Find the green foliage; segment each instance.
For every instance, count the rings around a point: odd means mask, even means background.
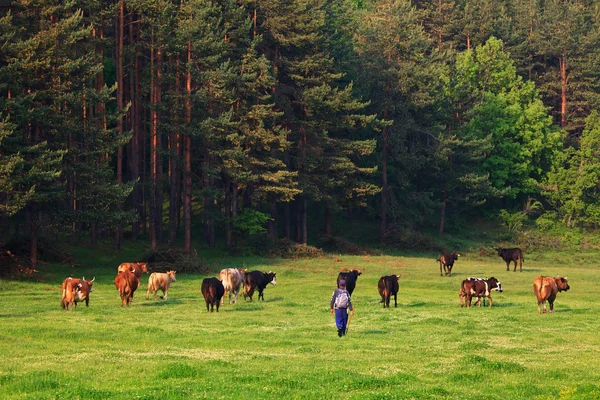
[[[269,219],[270,219],[270,215],[254,210],[249,209],[245,209],[238,214],[233,222],[234,227],[240,234],[245,235],[254,235],[263,233],[267,232],[264,226]]]

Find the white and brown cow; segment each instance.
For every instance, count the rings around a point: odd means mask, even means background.
[[[232,302],[231,298],[234,294],[234,299],[233,303],[237,302],[238,297],[240,289],[244,283],[245,274],[247,270],[245,269],[240,269],[229,268],[220,270],[219,279],[222,283],[224,287],[225,293],[229,292],[229,303],[230,305]],[[224,303],[225,294],[221,300],[223,305]]]
[[[118,273],[127,270],[131,272],[139,279],[141,278],[142,273],[149,273],[149,271],[147,267],[147,263],[145,262],[135,261],[137,262],[126,262],[119,265],[118,269]]]
[[[85,280],[85,278],[80,279],[71,277],[67,277],[62,283],[62,292],[61,305],[64,310],[69,311],[69,306],[76,307],[78,302],[86,301],[86,307],[89,307],[89,295],[93,290],[93,284],[95,277],[91,280]]]
[[[546,313],[546,301],[548,301],[550,308],[550,313],[553,313],[553,306],[557,293],[563,291],[568,291],[570,288],[566,277],[561,277],[559,276],[555,278],[547,276],[539,276],[534,281],[533,288],[537,298],[538,306],[538,313],[541,313],[541,308],[543,305],[543,312]]]
[[[245,274],[244,291],[243,295],[245,300],[248,296],[251,302],[255,290],[258,290],[258,300],[262,299],[264,302],[264,296],[263,292],[268,284],[276,285],[276,273],[271,271],[267,273],[255,270]]]
[[[464,293],[466,299],[465,302],[467,307],[470,308],[473,295],[478,298],[477,302],[481,307],[481,297],[487,297],[490,302],[490,307],[492,307],[492,302],[491,291],[495,290],[501,292],[503,291],[500,281],[493,277],[486,279],[469,279],[463,280],[461,289]]]
[[[167,300],[170,283],[176,281],[176,271],[172,270],[165,273],[160,273],[156,272],[151,274],[148,281],[148,285],[146,297],[147,301],[151,292],[153,293],[153,299],[156,299],[156,294],[159,289],[163,292],[163,296],[160,297]]]

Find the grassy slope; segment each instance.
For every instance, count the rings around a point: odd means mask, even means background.
[[[482,258],[475,254],[462,254],[452,277],[440,277],[434,254],[367,256],[332,256],[316,260],[276,260],[252,258],[216,258],[209,260],[213,270],[245,263],[249,269],[276,270],[279,285],[265,289],[265,302],[225,304],[219,313],[207,313],[199,288],[204,275],[181,275],[171,288],[169,301],[145,301],[146,275],[131,307],[123,310],[113,280],[118,263],[139,254],[138,249],[128,248],[119,255],[109,251],[87,255],[89,263],[75,269],[48,266],[43,272],[47,283],[0,281],[0,398],[258,398],[482,398],[600,398],[598,361],[600,345],[597,293],[600,272],[584,253],[572,258],[567,254],[526,254],[525,272],[506,272],[501,258]],[[348,336],[338,340],[328,306],[338,269],[358,267],[363,270],[353,297],[356,309]],[[504,293],[494,293],[494,309],[461,309],[458,305],[458,289],[461,279],[471,276],[496,276],[503,283]],[[568,275],[572,290],[558,295],[555,314],[538,315],[531,284],[537,275],[558,273]],[[61,280],[71,271],[76,276],[96,277],[89,309],[82,303],[73,312],[64,312],[59,305]],[[398,308],[381,309],[376,287],[379,276],[391,272],[401,275]]]

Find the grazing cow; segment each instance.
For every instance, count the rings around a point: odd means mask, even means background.
[[[122,302],[121,308],[125,303],[128,307],[132,302],[134,293],[137,289],[139,285],[139,279],[133,273],[128,270],[123,271],[118,273],[115,279],[115,285],[119,292]]]
[[[445,275],[451,276],[451,271],[453,267],[454,263],[460,255],[456,250],[452,253],[442,253],[436,261],[438,261],[440,266],[440,276],[442,276],[442,266]]]
[[[382,276],[378,283],[378,290],[381,297],[380,303],[383,303],[383,307],[389,307],[391,295],[395,296],[394,297],[394,304],[397,308],[397,294],[399,287],[398,281],[399,277],[395,275],[391,275],[389,276]]]
[[[162,298],[167,300],[170,283],[176,281],[176,271],[172,270],[165,273],[158,273],[156,272],[151,274],[148,281],[148,287],[146,297],[147,301],[151,292],[153,293],[153,300],[156,299],[156,294],[158,290],[162,290],[163,294]]]
[[[264,302],[264,296],[263,291],[269,283],[276,285],[276,273],[271,271],[267,273],[255,270],[245,274],[244,285],[244,298],[249,297],[251,302],[255,289],[258,289],[259,297],[258,295],[258,300],[262,299]]]
[[[118,272],[122,272],[126,270],[128,270],[133,273],[138,279],[142,279],[141,278],[142,273],[149,273],[146,262],[141,262],[138,261],[134,262],[128,262],[120,264],[118,268]]]
[[[231,304],[231,297],[233,293],[234,299],[233,303],[236,303],[239,293],[240,289],[243,285],[246,271],[246,269],[240,269],[228,268],[220,271],[219,279],[223,284],[225,293],[229,292],[229,304]],[[225,296],[221,299],[223,305]]]
[[[78,302],[85,301],[87,307],[89,307],[89,293],[93,291],[92,287],[95,277],[91,280],[80,279],[69,277],[62,282],[62,292],[61,305],[64,310],[69,311],[69,306],[76,307]]]
[[[550,306],[550,313],[553,313],[553,306],[557,293],[563,291],[568,291],[570,288],[567,281],[567,277],[561,277],[559,276],[555,278],[547,276],[539,276],[534,281],[533,288],[537,298],[538,306],[538,313],[541,313],[541,307],[543,304],[543,312],[546,313],[546,299]]]
[[[201,291],[205,299],[207,311],[209,311],[209,305],[210,307],[210,312],[213,312],[215,304],[217,313],[218,312],[221,299],[224,294],[224,287],[220,280],[214,277],[212,278],[205,278],[202,283]]]
[[[466,300],[465,302],[467,307],[470,308],[472,299],[473,296],[479,297],[477,302],[481,307],[481,297],[485,297],[489,298],[490,303],[490,307],[492,307],[492,302],[491,291],[494,290],[501,292],[503,291],[500,282],[496,278],[492,277],[488,279],[477,279],[471,280],[467,279],[462,282],[463,289],[465,293]]]
[[[358,269],[353,269],[349,271],[343,271],[338,274],[337,281],[337,285],[338,289],[340,280],[344,280],[346,283],[346,288],[351,296],[356,286],[356,282],[358,278],[362,273],[362,271]]]
[[[507,248],[509,249],[501,248],[497,248],[498,256],[502,257],[506,263],[507,271],[509,271],[509,263],[514,262],[514,271],[516,273],[517,261],[519,261],[520,268],[520,272],[522,272],[522,264],[524,261],[523,255],[521,249],[517,248]]]

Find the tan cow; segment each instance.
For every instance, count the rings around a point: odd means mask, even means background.
[[[62,292],[61,305],[64,310],[69,311],[69,306],[76,307],[78,302],[86,301],[86,307],[89,307],[89,293],[93,291],[92,285],[95,279],[89,280],[81,279],[69,277],[62,282]]]
[[[139,285],[139,280],[133,273],[128,270],[123,271],[118,273],[115,279],[115,285],[119,292],[122,302],[121,308],[125,305],[129,306],[132,302],[134,293],[137,289]]]
[[[570,288],[566,277],[561,277],[559,276],[555,278],[547,276],[539,276],[534,280],[533,289],[536,295],[538,304],[538,313],[541,313],[541,307],[543,304],[543,312],[546,313],[546,299],[550,306],[550,313],[553,313],[553,306],[557,293],[563,291],[568,291]]]
[[[224,287],[225,293],[229,292],[229,304],[231,304],[231,297],[233,293],[234,299],[233,303],[236,303],[239,294],[240,288],[243,286],[246,269],[240,269],[228,268],[220,271],[219,279],[222,283]],[[224,303],[225,294],[221,299],[221,304],[225,304]]]
[[[176,281],[176,271],[172,270],[165,273],[152,273],[149,278],[148,283],[148,287],[146,296],[146,300],[148,300],[150,293],[153,292],[153,299],[156,299],[156,294],[158,290],[162,290],[163,294],[162,298],[167,300],[170,283]]]
[[[128,262],[120,264],[118,268],[118,272],[122,272],[126,270],[128,270],[133,273],[139,280],[141,277],[142,273],[149,273],[146,262],[141,262],[137,261],[135,262]]]

